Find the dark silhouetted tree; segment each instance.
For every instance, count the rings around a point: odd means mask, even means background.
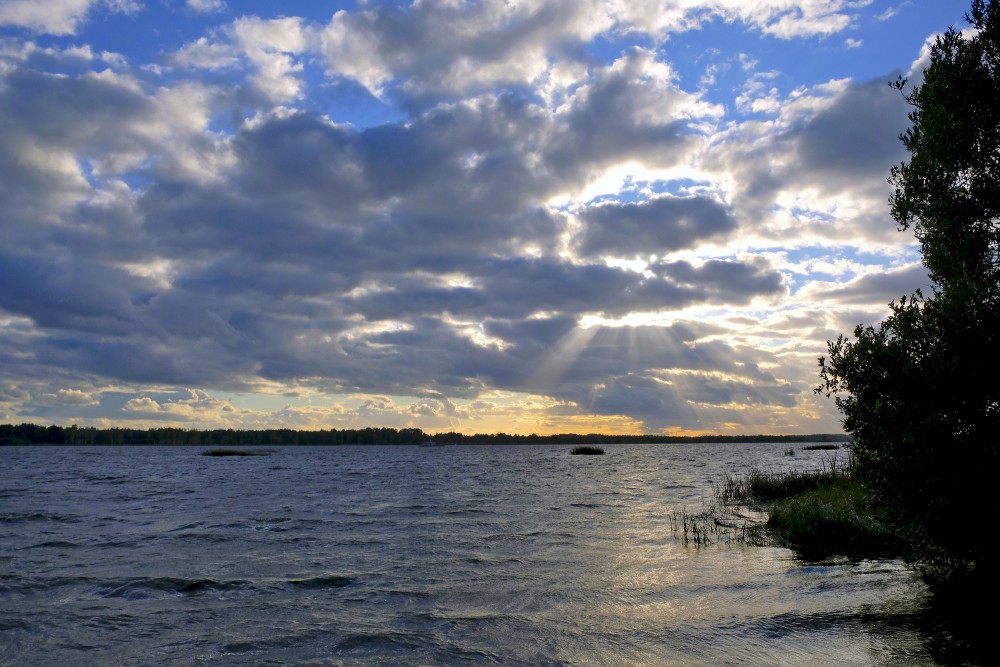
[[[990,540],[983,538],[983,517],[994,517],[1000,505],[996,488],[1000,424],[1000,162],[1000,11],[994,1],[974,0],[966,17],[973,30],[964,34],[952,28],[934,42],[922,82],[907,92],[904,78],[894,83],[911,107],[911,127],[901,136],[910,160],[891,169],[891,212],[901,230],[912,229],[921,244],[922,258],[935,285],[930,296],[918,292],[891,304],[891,315],[876,327],[856,327],[853,341],[841,336],[829,345],[829,359],[820,358],[821,392],[836,393],[846,430],[856,438],[853,454],[856,473],[908,534],[918,560],[934,566],[992,568],[998,561]]]

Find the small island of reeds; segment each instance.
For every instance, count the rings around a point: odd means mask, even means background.
[[[251,450],[218,448],[206,450],[202,452],[202,456],[223,457],[230,457],[234,456],[238,457],[253,456],[266,456],[271,454],[273,450]]]
[[[572,449],[570,453],[572,455],[602,455],[605,453],[602,448],[593,446],[577,446]]]

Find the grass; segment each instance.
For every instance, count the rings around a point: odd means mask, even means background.
[[[577,446],[572,449],[570,453],[572,455],[602,455],[605,453],[603,449],[599,447],[589,446]]]
[[[251,450],[229,449],[210,449],[202,452],[203,456],[223,457],[232,456],[266,456],[271,454],[272,450]]]
[[[774,499],[769,509],[768,527],[774,531],[778,542],[792,548],[808,559],[819,559],[833,555],[864,557],[895,556],[904,551],[904,543],[881,513],[870,503],[869,498],[857,480],[846,473],[833,475],[821,473],[815,488]]]
[[[755,467],[743,475],[737,476],[727,475],[724,484],[714,490],[718,500],[727,505],[740,504],[756,506],[814,491],[822,487],[827,487],[848,476],[848,471],[843,467],[838,467],[838,462],[834,459],[821,470],[809,471],[766,472]]]
[[[776,543],[792,548],[807,558],[822,558],[833,555],[858,556],[884,556],[898,554],[903,549],[903,542],[871,501],[858,480],[852,476],[849,464],[839,466],[835,457],[822,469],[816,471],[768,473],[755,469],[741,477],[727,477],[726,482],[716,492],[722,503],[753,506],[765,510],[769,515],[766,523]]]
[[[905,543],[870,499],[848,465],[839,465],[835,457],[823,469],[811,471],[766,472],[755,468],[742,475],[726,477],[725,482],[715,488],[715,503],[703,512],[694,514],[676,513],[672,522],[676,539],[680,542],[697,546],[718,543],[731,543],[749,545],[779,545],[791,548],[805,559],[816,560],[838,555],[850,557],[895,557],[905,552]]]

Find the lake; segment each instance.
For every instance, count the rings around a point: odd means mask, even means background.
[[[819,468],[846,451],[807,451],[797,444],[675,444],[604,446],[605,456],[571,456],[569,446],[327,447],[274,448],[268,456],[203,457],[204,447],[6,447],[0,451],[0,664],[7,665],[816,665],[908,665],[968,664],[968,653],[950,633],[920,577],[897,560],[802,562],[786,548],[682,544],[672,527],[676,511],[699,511],[725,476],[755,467],[777,470]]]

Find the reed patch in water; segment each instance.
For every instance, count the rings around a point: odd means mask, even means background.
[[[602,448],[591,446],[578,446],[573,448],[570,452],[571,455],[602,455],[606,453]]]
[[[727,475],[725,481],[714,489],[715,502],[699,513],[675,512],[671,523],[677,542],[699,546],[712,544],[775,545],[790,547],[806,559],[820,559],[835,555],[854,557],[900,556],[906,552],[906,543],[882,511],[873,505],[856,477],[852,477],[850,465],[841,465],[834,457],[823,469],[810,471],[768,472],[755,468],[742,475]]]

